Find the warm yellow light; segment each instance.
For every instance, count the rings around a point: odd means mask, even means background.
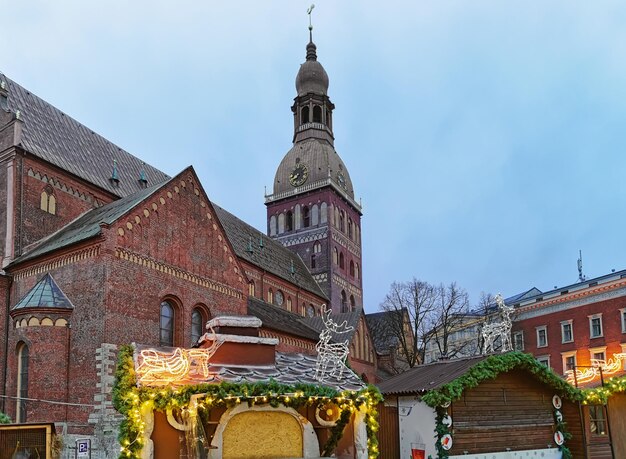
[[[565,373],[567,381],[572,384],[576,382],[583,383],[591,381],[600,375],[600,368],[602,371],[603,375],[611,375],[623,369],[626,353],[616,353],[609,359],[607,361],[595,359],[591,359],[591,367],[582,369],[569,370]]]

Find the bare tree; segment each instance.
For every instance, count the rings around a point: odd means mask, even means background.
[[[467,292],[453,282],[446,286],[441,284],[435,288],[435,295],[436,300],[434,320],[433,326],[429,334],[429,340],[433,340],[438,349],[441,358],[452,358],[460,354],[464,354],[465,349],[473,340],[464,340],[452,339],[452,334],[464,328],[463,325],[467,323],[467,319],[470,314],[469,307],[469,300]]]
[[[380,309],[387,312],[385,316],[385,332],[387,336],[387,341],[395,343],[401,359],[410,369],[424,360],[425,342],[428,336],[428,332],[433,325],[433,316],[437,302],[438,291],[434,286],[426,282],[413,278],[410,282],[395,282],[391,285],[390,290],[381,304]],[[397,371],[403,370],[400,365],[393,369]]]

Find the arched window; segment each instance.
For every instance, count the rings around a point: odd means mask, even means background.
[[[355,299],[353,295],[350,295],[350,310],[353,311],[354,311],[356,306],[355,303]]]
[[[52,187],[48,185],[41,193],[40,198],[40,209],[54,215],[56,214],[56,198],[53,192]]]
[[[336,266],[339,262],[339,255],[338,250],[335,246],[333,249],[333,261]]]
[[[283,291],[278,290],[277,291],[274,296],[274,304],[278,306],[282,306],[284,302],[284,296],[282,292]]]
[[[301,113],[301,124],[305,124],[309,122],[309,108],[310,107],[306,106],[302,108]]]
[[[174,306],[171,302],[166,300],[161,303],[160,310],[160,346],[174,346],[175,314]]]
[[[303,227],[305,227],[305,228],[310,226],[310,213],[309,208],[308,206],[304,206],[302,209],[302,213]]]
[[[286,214],[285,229],[287,231],[292,231],[294,222],[293,215],[292,211],[288,211]]]
[[[319,223],[319,208],[317,204],[314,204],[311,208],[311,225],[316,227]]]
[[[280,213],[278,217],[278,234],[282,234],[285,230],[285,215],[284,213]]]
[[[345,213],[342,209],[339,213],[339,229],[343,232],[345,232]]]
[[[275,236],[277,233],[277,219],[275,215],[272,215],[270,218],[270,236]]]
[[[311,268],[314,269],[316,268],[316,256],[317,255],[313,254],[311,256]]]
[[[342,290],[341,293],[341,313],[348,312],[347,297],[345,290]]]
[[[349,266],[349,272],[350,276],[355,277],[355,265],[353,261],[351,259]]]
[[[316,106],[313,107],[313,122],[321,123],[322,121],[322,111],[321,107],[316,105]]]
[[[27,401],[22,399],[28,398],[28,384],[29,362],[29,347],[24,343],[20,343],[18,350],[17,389],[16,393],[17,397],[16,414],[16,423],[22,423],[27,421]]]
[[[355,279],[359,279],[360,273],[359,267],[358,263],[356,264],[355,265]]]
[[[291,297],[287,297],[287,310],[291,312],[292,310],[292,301]]]
[[[249,296],[255,297],[255,292],[256,288],[254,280],[251,280],[249,284]]]
[[[330,127],[332,130],[332,122],[331,115],[331,111],[327,109],[326,112],[326,125]]]
[[[315,254],[320,253],[321,253],[321,243],[318,241],[316,241],[313,246],[313,251]]]
[[[327,203],[323,202],[320,206],[320,223],[322,224],[327,223],[328,218],[328,214],[327,213],[328,207]]]
[[[267,293],[267,302],[271,304],[273,303],[273,290],[270,288]]]
[[[343,252],[340,252],[339,255],[339,265],[340,269],[344,269],[345,267],[344,256]]]
[[[348,218],[348,235],[349,239],[353,239],[353,223],[351,219],[352,218]]]
[[[193,311],[191,316],[192,320],[191,327],[191,341],[192,345],[198,342],[199,338],[203,336],[205,324],[208,319],[204,311],[200,307],[196,307]]]

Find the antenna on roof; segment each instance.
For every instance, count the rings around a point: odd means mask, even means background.
[[[310,4],[312,5],[307,9],[307,13],[309,17],[309,27],[308,27],[310,34],[310,42],[312,42],[312,32],[313,28],[312,24],[312,20],[311,15],[312,17],[312,12],[315,6],[314,4]]]
[[[577,264],[579,276],[578,278],[579,282],[583,282],[586,280],[586,276],[584,276],[583,271],[582,252],[583,251],[579,250],[579,257],[577,261]]]

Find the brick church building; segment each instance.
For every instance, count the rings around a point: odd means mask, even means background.
[[[328,304],[337,318],[352,325],[350,366],[365,379],[375,381],[376,356],[363,313],[360,206],[355,200],[352,182],[345,164],[334,149],[332,114],[334,107],[327,94],[329,80],[311,40],[296,79],[293,146],[280,163],[275,176],[273,193],[265,197],[267,212],[267,235],[211,202],[192,166],[172,176],[144,163],[0,73],[0,382],[0,409],[17,422],[53,421],[69,445],[77,437],[91,436],[100,455],[114,452],[117,422],[110,398],[117,347],[132,341],[153,346],[192,346],[203,333],[206,320],[223,314],[254,315],[263,321],[262,335],[280,339],[278,350],[313,354],[322,324],[320,316],[323,304]]]

